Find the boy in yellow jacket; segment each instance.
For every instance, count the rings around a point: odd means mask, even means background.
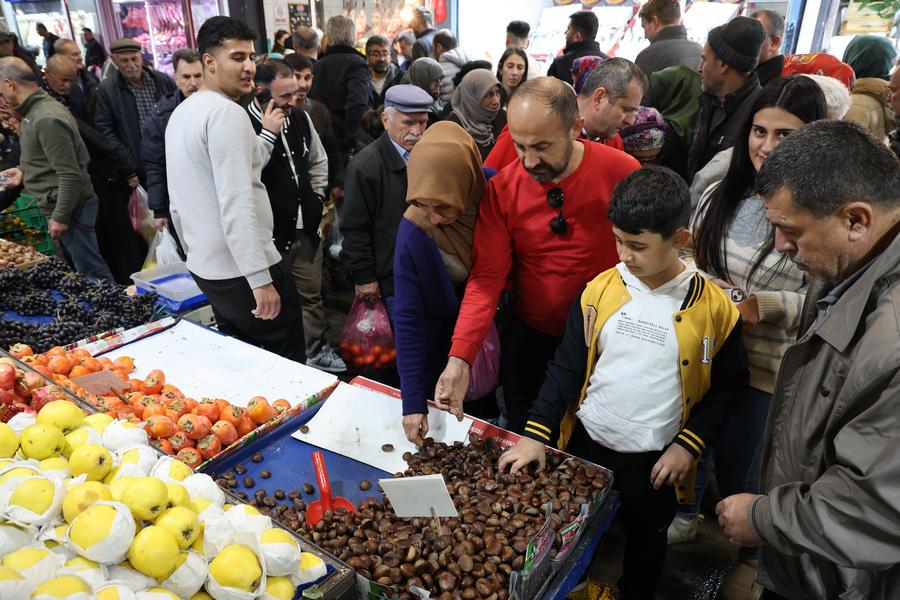
[[[549,366],[539,395],[532,407],[522,438],[500,458],[499,467],[515,473],[533,461],[544,465],[546,443],[612,469],[621,498],[626,545],[619,589],[623,600],[654,598],[666,557],[666,531],[679,501],[692,497],[696,460],[715,439],[733,408],[737,392],[747,384],[749,375],[739,313],[727,295],[680,260],[678,251],[689,242],[690,193],[684,181],[666,168],[648,167],[632,173],[616,187],[608,211],[621,262],[588,283],[569,313],[565,335]]]

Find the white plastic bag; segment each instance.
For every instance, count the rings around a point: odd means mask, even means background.
[[[157,230],[149,244],[149,249],[143,265],[142,270],[150,269],[183,261],[178,253],[176,243],[174,237],[166,227],[161,230]]]

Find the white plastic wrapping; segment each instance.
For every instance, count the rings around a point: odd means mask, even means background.
[[[162,583],[162,587],[166,588],[182,598],[189,598],[202,588],[208,577],[208,565],[205,559],[194,552],[187,552],[187,559]]]
[[[147,445],[149,441],[147,434],[144,430],[138,427],[127,427],[123,421],[118,420],[109,424],[104,430],[102,436],[102,443],[109,451],[117,451],[121,449],[138,445]]]
[[[140,470],[143,476],[149,475],[159,458],[159,454],[148,445],[135,445],[117,450],[115,454],[115,464],[122,467],[129,465],[136,465]]]
[[[39,527],[53,522],[60,515],[63,497],[63,487],[61,482],[47,477],[26,477],[20,478],[16,477],[0,485],[0,513],[11,522],[15,524],[35,526]],[[54,493],[49,506],[42,514],[36,514],[29,509],[12,503],[12,495],[18,486],[25,484],[30,481],[41,481],[49,483]]]
[[[256,555],[259,562],[262,573],[259,585],[255,591],[250,592],[220,585],[210,573],[205,586],[206,591],[216,600],[253,600],[262,596],[266,586],[266,569],[265,562],[262,557],[258,542],[255,536],[245,533],[235,534],[234,544],[241,545],[248,548]]]
[[[222,507],[225,502],[225,497],[224,493],[221,489],[209,475],[201,473],[195,473],[180,482],[187,490],[192,499],[203,498],[210,500],[217,506]]]
[[[117,582],[122,585],[135,592],[149,588],[157,584],[156,580],[139,572],[131,567],[129,563],[106,566],[110,582]]]
[[[124,560],[136,530],[136,526],[128,507],[121,503],[105,501],[101,501],[94,504],[75,518],[67,531],[67,537],[68,545],[80,555],[100,563],[118,563]],[[116,512],[109,536],[87,548],[83,548],[71,538],[73,530],[80,520],[102,506],[108,506],[113,508]]]

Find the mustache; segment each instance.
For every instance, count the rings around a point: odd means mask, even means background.
[[[404,141],[409,142],[416,142],[420,140],[422,136],[418,135],[409,134],[404,137]]]

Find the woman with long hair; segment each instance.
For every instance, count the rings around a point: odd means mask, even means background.
[[[501,84],[490,71],[483,69],[475,69],[466,75],[453,93],[452,102],[453,109],[447,119],[458,124],[473,138],[479,149],[482,161],[494,146],[497,136],[505,124],[505,115],[500,116],[501,98]]]
[[[825,98],[819,86],[806,76],[772,80],[758,94],[738,135],[728,170],[723,180],[710,186],[702,197],[693,221],[693,254],[697,267],[715,283],[727,291],[741,313],[751,375],[750,384],[741,397],[722,437],[723,441],[713,452],[719,490],[722,497],[741,492],[757,492],[759,485],[757,474],[762,436],[782,355],[796,337],[808,282],[806,276],[791,259],[774,249],[774,229],[766,218],[764,201],[754,194],[755,179],[765,159],[785,137],[809,123],[826,117]],[[706,469],[698,469],[697,498],[693,506],[682,506],[669,530],[669,541],[689,541],[696,532],[697,508],[710,471],[706,460]],[[756,573],[743,561],[732,576],[739,581]],[[749,549],[742,549],[738,557],[747,562],[756,557]]]
[[[498,64],[496,76],[501,85],[501,107],[505,112],[508,101],[514,90],[528,78],[528,57],[524,49],[517,47],[509,47],[504,51]]]
[[[407,201],[409,206],[398,229],[394,259],[394,282],[395,288],[394,329],[403,403],[403,426],[408,439],[418,445],[428,432],[428,402],[445,362],[468,276],[472,266],[472,244],[479,203],[485,187],[485,179],[477,146],[469,134],[457,124],[445,121],[428,128],[410,154],[407,170],[408,178]],[[496,401],[491,397],[493,416],[497,413]],[[467,402],[467,412],[472,413],[471,405]]]
[[[273,44],[270,53],[274,53],[284,55],[286,51],[286,47],[285,44],[290,35],[288,31],[282,29],[277,31],[276,31],[273,37]]]

